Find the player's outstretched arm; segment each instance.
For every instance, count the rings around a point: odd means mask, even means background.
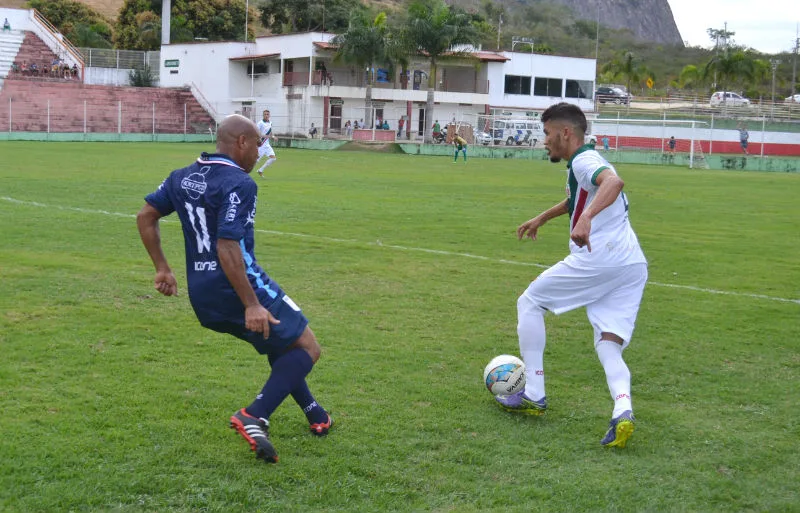
[[[517,235],[519,240],[522,240],[526,236],[533,240],[537,239],[538,228],[540,227],[550,220],[561,215],[568,213],[568,200],[565,200],[554,206],[537,216],[525,222],[517,228]]]
[[[164,295],[168,296],[177,295],[177,282],[162,250],[160,237],[159,220],[162,216],[160,212],[151,205],[146,203],[137,215],[137,226],[142,241],[156,269],[156,274],[154,282],[155,288]]]
[[[270,324],[279,324],[280,322],[261,304],[246,275],[243,256],[238,242],[231,239],[218,238],[217,243],[217,251],[222,269],[231,284],[245,307],[245,324],[247,329],[254,332],[262,333],[265,339],[269,337],[270,329]]]

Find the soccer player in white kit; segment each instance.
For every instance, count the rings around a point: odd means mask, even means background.
[[[275,139],[275,138],[272,132],[272,124],[270,120],[270,110],[263,110],[263,119],[256,124],[260,135],[263,141],[259,147],[258,152],[259,161],[256,163],[258,174],[262,177],[265,168],[273,164],[277,159],[275,153],[270,144],[270,139]],[[260,166],[257,165],[265,156],[266,158]]]
[[[538,229],[548,221],[564,214],[570,215],[570,255],[538,276],[518,299],[518,334],[521,355],[526,365],[526,388],[513,396],[495,396],[505,410],[537,415],[544,413],[547,407],[544,378],[543,359],[546,337],[544,315],[548,311],[559,314],[584,306],[594,331],[594,346],[604,370],[614,406],[611,422],[601,445],[624,448],[634,429],[634,419],[631,400],[630,372],[621,355],[630,341],[647,278],[647,262],[628,219],[628,203],[623,190],[624,183],[615,170],[592,146],[583,144],[588,122],[579,107],[565,103],[550,106],[542,115],[545,135],[545,146],[553,163],[568,158],[567,199],[517,227],[518,238],[537,239]]]

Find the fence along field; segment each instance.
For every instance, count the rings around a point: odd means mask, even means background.
[[[562,167],[539,161],[477,160],[455,167],[448,158],[350,152],[279,150],[279,161],[261,181],[256,226],[259,259],[306,311],[325,351],[309,380],[339,424],[326,440],[305,435],[304,417],[292,404],[280,406],[272,428],[282,463],[266,469],[226,426],[227,416],[259,387],[266,363],[237,341],[203,330],[194,320],[184,289],[181,230],[175,221],[162,226],[165,247],[179,277],[181,295],[172,301],[153,295],[151,267],[137,238],[132,215],[169,170],[185,164],[210,145],[56,143],[2,142],[0,146],[7,164],[0,169],[0,234],[6,242],[0,250],[0,338],[5,354],[0,366],[1,416],[0,510],[224,511],[234,507],[264,511],[485,511],[499,507],[509,511],[627,511],[790,510],[798,503],[794,411],[798,393],[786,384],[797,380],[798,240],[789,236],[800,208],[784,191],[797,187],[798,175],[721,172],[669,167],[620,165],[631,202],[631,216],[650,262],[651,281],[627,359],[634,376],[633,398],[640,424],[626,451],[603,451],[598,442],[607,422],[607,394],[583,312],[549,318],[546,364],[553,408],[544,419],[518,419],[495,408],[480,381],[482,368],[495,353],[516,351],[514,301],[539,270],[566,255],[566,224],[554,221],[543,228],[537,243],[521,244],[512,235],[517,224],[557,201],[565,184]]]

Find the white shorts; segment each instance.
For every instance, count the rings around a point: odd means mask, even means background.
[[[640,263],[619,267],[585,269],[573,267],[561,261],[539,275],[522,294],[535,304],[556,314],[560,314],[586,305],[587,315],[594,330],[595,342],[599,341],[601,332],[614,333],[624,340],[623,348],[627,346],[633,333],[636,319],[648,275],[647,264]]]
[[[268,141],[266,141],[259,147],[258,152],[259,158],[267,156],[275,157],[275,153]]]

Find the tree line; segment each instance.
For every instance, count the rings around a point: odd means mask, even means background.
[[[772,64],[768,56],[733,42],[734,33],[723,29],[707,29],[714,48],[661,45],[638,40],[629,31],[597,26],[596,22],[579,19],[567,7],[543,1],[533,3],[480,1],[466,2],[474,7],[468,10],[449,2],[395,2],[396,9],[380,10],[363,0],[250,0],[247,13],[245,0],[172,0],[171,41],[177,43],[198,40],[252,40],[255,34],[279,34],[321,30],[341,34],[369,19],[371,24],[383,13],[386,37],[395,38],[401,31],[420,4],[426,4],[429,11],[441,12],[443,4],[470,28],[469,42],[490,49],[511,49],[513,35],[530,38],[536,43],[516,45],[515,50],[580,57],[598,57],[597,83],[622,83],[634,94],[662,95],[677,91],[706,94],[713,90],[734,90],[752,98],[772,96]],[[161,0],[125,0],[116,19],[111,21],[77,0],[29,0],[28,5],[39,10],[78,47],[158,50],[161,40]],[[786,52],[775,71],[775,87],[781,97],[790,92],[793,55]]]

